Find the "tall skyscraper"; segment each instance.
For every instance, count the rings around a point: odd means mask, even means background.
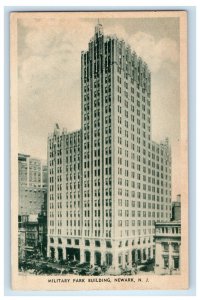
[[[129,265],[139,260],[144,261],[154,256],[154,221],[169,221],[171,208],[171,153],[169,144],[167,139],[159,144],[151,141],[151,75],[148,67],[124,41],[119,39],[115,36],[104,36],[102,24],[98,24],[95,28],[95,34],[89,43],[88,50],[81,52],[81,130],[73,133],[60,132],[58,125],[48,140],[48,217],[48,255],[58,258],[66,258],[75,257],[81,261],[87,261],[93,264],[107,264],[115,267]]]

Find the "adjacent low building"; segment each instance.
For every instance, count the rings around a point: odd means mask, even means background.
[[[155,251],[155,274],[180,274],[181,256],[181,208],[180,195],[177,196],[177,201],[172,202],[172,218],[170,222],[156,222],[155,227],[155,244],[156,246]]]
[[[24,259],[28,256],[34,253],[38,248],[41,254],[46,255],[47,241],[47,176],[48,174],[47,167],[40,159],[34,158],[29,155],[23,154],[18,154],[18,224],[18,241],[19,259]]]
[[[39,215],[34,215],[24,216],[20,218],[18,233],[18,252],[19,252],[18,256],[20,260],[21,260],[25,259],[34,255],[46,256],[47,246],[47,216],[46,212],[42,211]]]

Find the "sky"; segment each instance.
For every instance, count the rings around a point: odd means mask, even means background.
[[[94,28],[97,23],[97,19],[92,17],[84,18],[72,18],[58,17],[51,18],[31,17],[18,19],[17,33],[18,93],[18,127],[19,131],[18,140],[18,148],[20,153],[25,153],[43,160],[47,160],[47,135],[53,131],[55,122],[69,131],[79,129],[81,125],[81,51],[86,50],[90,39],[94,34]],[[179,70],[180,65],[179,54],[179,24],[177,18],[104,18],[100,17],[100,22],[103,26],[105,34],[114,34],[128,42],[132,49],[148,64],[152,78],[152,95],[151,99],[152,127],[152,139],[158,142],[168,137],[171,145],[172,153],[172,200],[180,193],[180,93]]]

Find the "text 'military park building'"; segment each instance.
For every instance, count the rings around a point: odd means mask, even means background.
[[[167,139],[159,144],[151,141],[151,75],[147,65],[126,43],[115,36],[104,36],[102,25],[98,24],[95,28],[95,33],[88,46],[88,50],[81,52],[81,129],[74,132],[60,131],[58,124],[48,138],[48,255],[57,259],[74,259],[100,265],[107,264],[116,268],[120,266],[131,265],[135,262],[144,261],[154,256],[154,247],[155,222],[170,221],[171,207],[171,152]]]

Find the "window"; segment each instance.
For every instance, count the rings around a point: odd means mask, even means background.
[[[122,263],[122,257],[120,256],[118,256],[118,262],[120,266]]]
[[[118,216],[122,216],[122,210],[118,210]]]
[[[168,256],[164,256],[163,258],[164,262],[164,268],[168,268],[169,266],[169,257]]]
[[[173,244],[174,252],[179,252],[179,247],[178,243],[175,243]]]
[[[106,247],[108,248],[112,248],[112,246],[111,241],[106,241]]]
[[[85,246],[90,246],[90,241],[89,240],[85,240]]]
[[[163,250],[167,252],[168,250],[169,252],[169,244],[167,243],[163,243]]]
[[[95,246],[98,247],[100,247],[100,241],[96,240],[95,242]]]
[[[179,269],[179,258],[178,257],[174,257],[174,269]]]
[[[120,226],[121,228],[122,224],[122,220],[118,220],[118,226]]]

